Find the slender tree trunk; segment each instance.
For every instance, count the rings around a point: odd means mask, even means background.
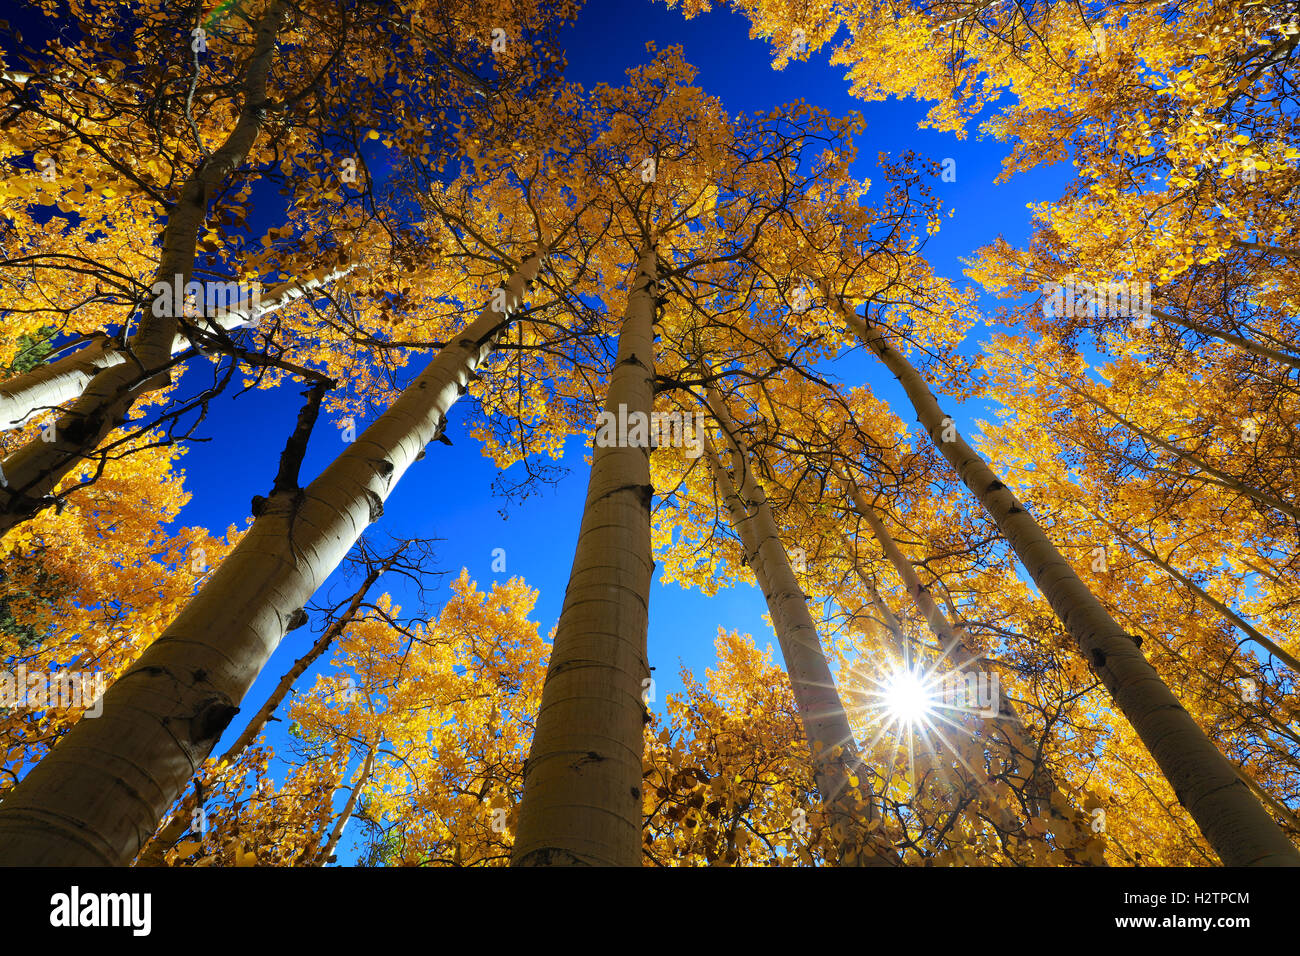
[[[1237,767],[1238,774],[1248,787],[1290,826],[1300,834],[1300,819],[1293,810],[1275,798],[1261,785],[1257,782],[1252,774],[1244,767]]]
[[[901,623],[864,570],[858,557],[857,538],[841,532],[847,555],[854,571],[869,594],[872,604],[887,622],[890,643],[910,670],[914,658],[912,645],[946,657],[946,648],[942,645],[933,647],[907,637],[903,631]],[[972,763],[983,760],[984,744],[971,722],[969,715],[964,715],[959,721],[948,717],[948,722],[959,725],[967,731],[967,737],[951,743],[936,733],[908,734],[909,760],[913,763],[919,762],[917,758],[930,758],[936,768],[940,767],[940,745],[946,743],[952,748],[953,755],[969,773],[972,769]],[[996,799],[996,794],[985,784],[980,784],[973,773],[971,783],[984,789],[994,798],[989,809],[998,818],[996,822],[1004,832],[1010,833],[1019,829],[1019,822],[1009,805]]]
[[[1249,639],[1287,665],[1295,674],[1300,675],[1300,660],[1260,632],[1244,618],[1223,602],[1215,598],[1155,552],[1146,548],[1119,531],[1118,527],[1109,521],[1101,519],[1118,539],[1144,556],[1189,590],[1194,596],[1210,606]]]
[[[1235,698],[1237,703],[1248,703],[1241,699],[1240,687],[1234,692],[1223,683],[1226,676],[1228,684],[1244,680],[1254,680],[1255,675],[1248,671],[1232,658],[1218,664],[1212,663],[1208,666],[1202,666],[1200,660],[1194,661],[1186,654],[1167,643],[1166,635],[1152,632],[1141,619],[1130,616],[1135,629],[1143,632],[1143,640],[1157,647],[1173,661],[1190,673],[1197,675],[1208,684],[1221,684],[1223,690]],[[1259,722],[1261,737],[1271,734],[1281,737],[1295,746],[1292,750],[1280,750],[1287,762],[1300,768],[1300,734],[1264,702],[1255,700],[1250,717]],[[1270,738],[1269,747],[1275,747]]]
[[[1202,471],[1205,475],[1187,475],[1190,479],[1208,482],[1238,493],[1290,517],[1300,520],[1300,507],[1285,501],[1266,491],[1245,483],[1205,461],[1197,455],[1170,442],[1130,421],[1088,392],[1062,379],[1057,379],[1058,383],[1080,397],[1117,423],[1134,432],[1147,442],[1164,450],[1179,460],[1185,460]]]
[[[101,332],[94,335],[91,342],[61,358],[0,383],[0,431],[13,429],[27,423],[36,412],[54,408],[78,397],[99,371],[128,363],[131,355],[115,346],[108,335]],[[258,304],[257,315],[265,315],[277,310],[351,270],[350,265],[322,276],[287,282],[274,286]],[[252,302],[244,302],[239,307],[197,323],[227,331],[243,326],[254,318]],[[178,332],[174,337],[170,355],[176,356],[190,347],[190,338]]]
[[[162,371],[171,357],[183,304],[172,302],[172,309],[142,309],[138,331],[130,338],[129,361],[98,370],[80,397],[56,422],[53,442],[37,437],[3,461],[4,482],[0,484],[0,536],[45,507],[54,488],[117,427],[123,424],[138,395],[164,387],[171,378]],[[162,237],[162,254],[154,281],[185,286],[192,274],[199,231],[206,218],[211,194],[245,162],[264,125],[268,107],[266,88],[277,36],[285,10],[284,0],[272,0],[257,26],[255,47],[245,69],[240,116],[224,143],[188,176],[176,205],[170,212]]]
[[[391,565],[390,561],[369,571],[343,614],[329,624],[312,646],[281,678],[276,687],[257,713],[251,718],[237,739],[223,754],[218,762],[219,766],[232,764],[253,742],[307,668],[324,653],[354,620],[371,587]],[[161,830],[153,838],[134,863],[139,867],[165,866],[165,856],[190,828],[192,815],[199,801],[197,788],[192,788]]]
[[[651,545],[650,516],[653,491],[649,467],[650,448],[631,446],[621,438],[614,445],[597,441],[572,569],[550,659],[528,760],[511,862],[513,866],[642,865],[642,761],[647,713],[643,695],[650,678],[646,648],[649,594],[654,565]],[[651,415],[654,395],[654,284],[657,278],[657,254],[649,240],[642,249],[628,298],[604,411],[609,417]]]
[[[382,504],[396,482],[444,427],[447,413],[508,322],[508,314],[491,305],[453,342],[446,345],[397,400],[306,489],[282,489],[264,500],[254,524],[171,625],[106,692],[100,718],[81,720],[0,804],[0,862],[9,865],[120,865],[130,860],[151,835],[237,712],[237,707],[291,624],[301,619],[302,608],[368,526],[382,514]],[[537,274],[539,258],[531,255],[505,284],[508,303],[522,302],[525,285]]]
[[[883,598],[874,584],[862,569],[853,546],[855,541],[846,534],[841,535],[848,551],[848,556],[861,583],[866,590],[872,607],[880,617],[877,628],[885,632],[887,643],[893,647],[898,654],[910,657],[910,650],[907,639],[904,635],[901,622]]]
[[[1296,368],[1300,368],[1300,357],[1261,344],[1248,338],[1224,331],[1153,308],[1151,314],[1171,323],[1195,332],[1229,343],[1249,352]]]
[[[1296,249],[1278,246],[1266,243],[1244,241],[1234,239],[1232,243],[1235,247],[1268,253],[1277,254],[1293,258],[1300,258],[1300,249]]]
[[[880,616],[887,646],[891,648],[903,662],[903,666],[910,670],[920,650],[942,654],[943,647],[933,647],[905,634],[903,624],[863,568],[859,559],[856,539],[841,530],[841,539],[845,546],[845,552],[854,572],[868,594],[871,605]],[[930,735],[925,735],[918,740],[915,736],[909,746],[909,758],[914,764],[917,757],[930,758],[938,762],[938,738],[930,739]],[[867,706],[878,707],[878,702],[872,701]]]
[[[1080,856],[1075,821],[1071,820],[1051,797],[1059,793],[1062,806],[1070,806],[1069,800],[1061,790],[1049,768],[1044,764],[1038,747],[1032,744],[1023,720],[999,682],[997,728],[1001,733],[1010,756],[1011,766],[1018,772],[1022,761],[1027,761],[1033,769],[1023,777],[1023,789],[1030,805],[1043,819],[1057,846],[1075,863],[1094,865]],[[857,484],[837,469],[853,503],[854,511],[864,519],[931,631],[941,642],[946,657],[958,652],[966,658],[958,663],[959,671],[971,663],[985,664],[984,659],[971,647],[964,634],[955,627],[935,602],[929,590],[921,581],[912,562],[905,556],[874,508],[865,498]],[[1083,817],[1075,807],[1075,817]]]
[[[350,794],[342,811],[336,820],[325,846],[309,861],[310,865],[321,867],[325,866],[338,845],[347,823],[353,815],[360,793],[371,775],[378,744],[369,746],[362,765],[352,783]]]
[[[1300,865],[1300,854],[1194,719],[1182,707],[1141,652],[1135,639],[1123,631],[1056,549],[1036,521],[982,459],[958,434],[952,420],[945,416],[920,374],[879,332],[823,285],[829,301],[847,324],[899,380],[933,442],[995,522],[1062,623],[1164,773],[1178,797],[1225,865]]]
[[[890,865],[890,861],[860,839],[864,824],[877,818],[869,778],[803,592],[793,570],[765,494],[718,393],[709,388],[709,407],[722,427],[740,480],[739,489],[709,440],[705,450],[723,500],[766,601],[812,758],[816,785],[825,806],[835,839],[838,865]]]

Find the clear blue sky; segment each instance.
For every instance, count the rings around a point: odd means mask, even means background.
[[[699,84],[734,112],[764,110],[800,98],[839,114],[861,110],[868,128],[859,138],[860,176],[872,176],[877,153],[914,149],[935,159],[956,159],[957,181],[934,186],[955,214],[927,249],[937,271],[963,283],[960,260],[1001,233],[1014,243],[1026,239],[1029,221],[1025,203],[1059,195],[1066,171],[1061,168],[1021,175],[1007,185],[993,185],[1005,150],[1003,144],[916,129],[927,107],[914,101],[866,104],[851,98],[839,68],[829,67],[826,51],[781,72],[772,71],[766,43],[748,39],[748,21],[728,12],[713,12],[690,21],[650,0],[588,0],[576,25],[565,32],[570,79],[589,88],[601,81],[618,84],[626,69],[646,61],[645,42],[684,45],[686,60],[699,68]],[[439,566],[454,576],[463,565],[485,590],[493,580],[521,574],[541,594],[535,615],[546,635],[557,620],[563,598],[587,480],[580,448],[569,458],[570,474],[554,489],[509,508],[507,520],[498,513],[504,502],[490,494],[496,470],[462,429],[466,408],[453,410],[448,433],[454,445],[432,444],[426,458],[411,468],[393,492],[376,531],[439,538]],[[268,492],[284,442],[301,401],[299,387],[291,383],[278,389],[217,399],[199,433],[214,440],[194,445],[182,462],[192,499],[179,519],[220,532],[231,523],[243,525],[252,496]],[[760,592],[748,585],[726,589],[712,599],[656,582],[651,599],[649,650],[659,689],[655,706],[662,707],[664,694],[679,691],[679,660],[701,677],[714,660],[713,642],[718,626],[750,632],[761,644],[772,641]],[[244,713],[254,712],[279,677],[314,639],[308,627],[288,635],[245,702]],[[835,372],[847,383],[868,381],[900,411],[905,408],[895,382],[861,354],[838,361]],[[312,441],[303,470],[304,485],[344,448],[339,433],[323,422]],[[506,549],[506,573],[492,573],[492,549]],[[269,739],[277,747],[285,742],[283,724],[273,724]],[[953,409],[960,427],[968,431],[972,410]],[[310,687],[320,666],[300,679],[299,688]],[[350,861],[353,849],[346,838],[339,859]],[[343,595],[346,586],[331,578],[332,594]],[[237,717],[229,734],[243,726]]]

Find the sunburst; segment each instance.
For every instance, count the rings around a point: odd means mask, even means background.
[[[971,733],[965,719],[974,713],[988,719],[997,713],[952,702],[952,695],[944,693],[946,682],[959,679],[976,660],[954,664],[946,653],[927,663],[912,658],[909,642],[904,641],[904,655],[878,661],[875,674],[865,671],[865,661],[852,669],[856,685],[848,696],[856,702],[852,713],[866,724],[871,737],[864,751],[874,750],[881,740],[892,739],[894,755],[885,784],[886,790],[897,768],[897,755],[905,751],[908,789],[916,793],[916,757],[918,753],[934,753],[940,746],[973,775],[977,776],[945,733],[949,727],[964,735]]]

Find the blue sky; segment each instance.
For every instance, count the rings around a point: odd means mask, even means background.
[[[994,185],[1006,147],[999,143],[917,129],[927,105],[915,102],[863,103],[850,97],[840,69],[828,66],[826,51],[781,72],[772,71],[766,43],[748,39],[748,22],[734,13],[714,11],[690,21],[649,0],[588,0],[577,22],[563,37],[570,64],[568,78],[589,88],[600,82],[621,83],[626,69],[647,61],[646,42],[684,45],[685,59],[699,68],[699,84],[734,112],[753,112],[801,98],[838,114],[861,110],[868,126],[858,139],[862,176],[872,176],[877,153],[912,149],[936,159],[956,159],[956,182],[934,184],[947,208],[956,210],[927,248],[936,270],[964,284],[959,260],[1001,234],[1015,244],[1028,237],[1028,202],[1059,196],[1067,171],[1059,168],[1020,175],[1007,185]],[[426,458],[412,467],[392,493],[376,532],[439,538],[439,567],[454,576],[463,565],[485,590],[493,580],[519,575],[541,592],[535,615],[546,635],[557,620],[564,594],[588,476],[579,447],[568,457],[569,476],[501,516],[503,501],[490,493],[496,470],[462,428],[467,408],[453,410],[448,433],[453,445],[432,444]],[[198,434],[213,441],[194,444],[181,462],[192,498],[179,520],[221,532],[230,524],[244,525],[252,496],[268,493],[285,440],[301,402],[300,386],[291,382],[277,389],[217,398]],[[656,583],[651,598],[649,650],[657,681],[656,708],[662,708],[664,695],[680,690],[679,661],[701,677],[714,660],[713,642],[719,626],[752,633],[760,645],[773,641],[760,592],[748,585],[724,589],[714,598]],[[309,627],[288,634],[243,705],[245,714],[254,712],[281,675],[314,639]],[[834,371],[847,383],[869,382],[910,422],[895,381],[860,352],[836,362]],[[323,421],[311,443],[302,473],[304,485],[344,448],[340,433]],[[492,551],[506,549],[506,572],[492,572]],[[278,747],[286,743],[284,724],[272,724],[269,740]],[[350,590],[335,576],[325,587],[336,597]],[[968,431],[971,410],[952,409],[960,427]],[[299,688],[309,688],[326,661],[299,680]],[[339,859],[348,862],[355,851],[346,837]],[[227,737],[243,725],[237,717]],[[437,600],[450,594],[444,584]]]

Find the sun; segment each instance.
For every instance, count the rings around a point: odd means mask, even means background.
[[[935,702],[923,677],[911,668],[904,667],[894,672],[886,681],[883,688],[883,705],[887,715],[902,724],[910,726],[925,723],[933,713]]]
[[[853,679],[849,684],[852,716],[862,721],[869,737],[863,748],[864,752],[874,751],[878,744],[886,742],[883,759],[888,763],[885,787],[889,784],[900,761],[907,786],[915,792],[917,756],[921,755],[944,776],[947,772],[934,763],[937,754],[944,753],[973,773],[958,747],[948,738],[948,730],[969,735],[971,713],[988,713],[954,705],[951,690],[966,665],[944,667],[948,655],[929,662],[914,659],[905,645],[902,659],[861,660],[851,668]]]

